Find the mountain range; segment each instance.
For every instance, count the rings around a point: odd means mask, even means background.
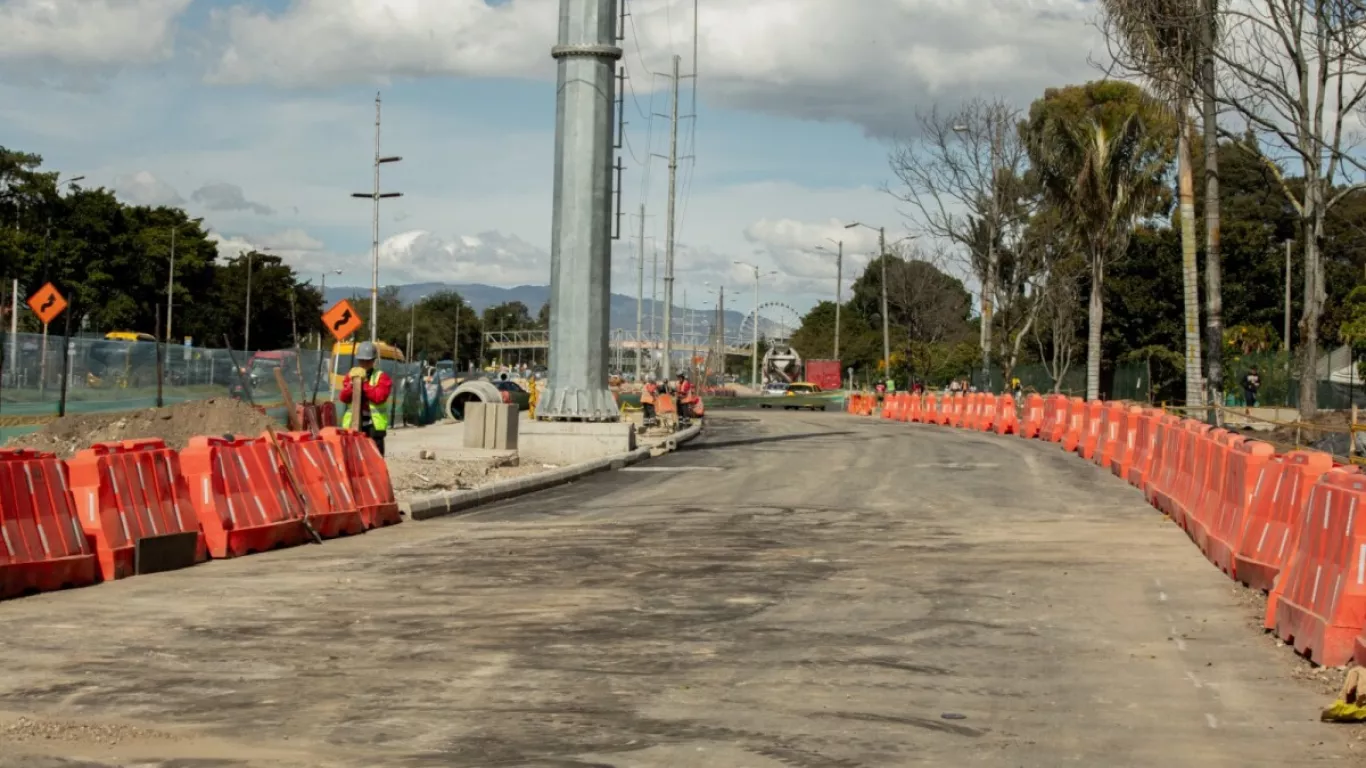
[[[550,287],[527,285],[507,288],[478,284],[457,284],[430,282],[394,286],[402,303],[409,304],[431,294],[446,291],[456,291],[477,313],[499,304],[516,301],[523,303],[534,317],[549,299]],[[612,293],[610,299],[610,328],[634,334],[636,325],[636,297]],[[329,306],[339,300],[360,297],[368,299],[369,289],[346,286],[327,286],[325,301]],[[711,307],[692,307],[690,324],[700,332],[709,328],[715,317],[714,303]],[[644,328],[649,333],[650,317],[653,312],[657,331],[662,329],[663,303],[646,298],[643,302]],[[728,337],[745,324],[748,314],[735,311],[726,311],[724,319]],[[767,335],[781,334],[783,329],[780,323],[761,316],[760,333]],[[673,321],[677,328],[675,333],[682,333],[685,319],[684,308],[674,304]],[[797,329],[787,327],[786,336]]]

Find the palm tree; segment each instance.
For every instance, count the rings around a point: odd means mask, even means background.
[[[1201,356],[1199,289],[1192,140],[1194,129],[1189,110],[1200,93],[1205,119],[1207,248],[1207,320],[1210,331],[1207,351],[1211,384],[1217,384],[1222,374],[1221,299],[1219,295],[1217,138],[1212,111],[1212,83],[1207,86],[1204,78],[1213,76],[1212,59],[1207,49],[1213,44],[1213,30],[1209,23],[1214,17],[1215,0],[1101,0],[1105,15],[1102,27],[1117,65],[1148,80],[1149,86],[1179,124],[1177,143],[1178,181],[1185,315],[1186,404],[1191,407],[1202,402],[1200,378]]]
[[[1173,140],[1177,131],[1171,114],[1136,85],[1117,81],[1097,81],[1083,85],[1049,90],[1031,106],[1028,119],[1021,127],[1032,164],[1048,197],[1066,213],[1088,258],[1090,277],[1087,374],[1087,398],[1093,400],[1100,397],[1101,340],[1105,267],[1109,261],[1126,251],[1135,220],[1158,213],[1168,199],[1164,180],[1170,166]]]

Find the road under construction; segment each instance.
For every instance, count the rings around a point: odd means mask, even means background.
[[[804,768],[922,765],[1055,766],[1059,765],[1208,766],[1359,764],[1363,750],[1353,731],[1316,722],[1332,692],[1313,670],[1259,629],[1260,606],[1193,550],[1187,537],[1126,482],[1042,441],[830,413],[733,412],[711,417],[704,437],[661,459],[455,517],[371,531],[363,536],[3,603],[6,649],[0,670],[0,767],[269,766],[276,768],[375,766],[578,766]]]

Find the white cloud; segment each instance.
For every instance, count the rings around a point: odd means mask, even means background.
[[[154,63],[168,58],[174,51],[175,20],[188,8],[191,0],[6,0],[0,3],[0,64],[4,65],[0,73],[11,79],[46,81],[65,73],[49,71],[49,67],[83,70],[99,68],[98,77],[122,66]],[[24,64],[38,65],[20,68]]]
[[[269,215],[274,213],[273,209],[263,204],[246,199],[243,189],[239,186],[223,182],[216,182],[205,185],[191,193],[191,200],[202,205],[209,211],[248,211],[260,215]]]
[[[701,94],[718,104],[810,119],[850,121],[879,136],[904,131],[915,106],[935,100],[954,100],[967,91],[998,93],[1021,101],[1036,96],[1045,86],[1099,75],[1087,62],[1087,55],[1104,53],[1090,22],[1097,10],[1091,0],[859,0],[858,4],[820,0],[733,0],[703,6],[699,20]],[[238,7],[214,14],[225,44],[211,75],[219,83],[269,82],[291,86],[328,86],[346,83],[376,83],[399,77],[474,76],[554,77],[555,67],[547,52],[555,42],[558,0],[520,0],[497,7],[475,0],[295,0],[286,12],[275,14]],[[624,45],[636,92],[664,86],[667,80],[646,73],[668,71],[673,53],[684,54],[684,72],[691,70],[691,7],[677,0],[634,0]]]
[[[146,206],[173,206],[182,205],[185,201],[174,187],[147,170],[118,175],[113,180],[112,186],[119,198],[130,204]]]

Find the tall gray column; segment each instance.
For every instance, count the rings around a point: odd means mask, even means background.
[[[537,416],[543,420],[616,421],[620,418],[608,386],[611,214],[611,189],[615,87],[614,63],[623,53],[615,44],[618,0],[560,0],[559,43],[551,51],[558,64],[558,74],[552,239],[551,308],[548,384],[538,400]]]

